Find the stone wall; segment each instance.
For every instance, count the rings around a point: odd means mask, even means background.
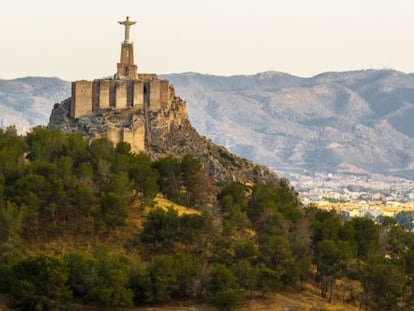
[[[72,82],[72,95],[71,116],[75,118],[86,116],[100,109],[114,108],[115,109],[124,109],[130,107],[136,109],[144,109],[145,104],[150,111],[154,112],[159,110],[168,108],[175,93],[167,80],[163,80],[155,79],[156,75],[145,74],[143,77],[148,78],[154,78],[151,80],[120,80],[100,79],[92,81],[80,81]]]
[[[131,151],[137,153],[141,151],[145,151],[145,128],[143,124],[142,126],[138,127],[132,129],[126,128],[123,129],[123,141],[129,143],[131,146]]]
[[[148,107],[149,111],[156,111],[160,110],[161,107],[160,102],[161,94],[160,96],[161,88],[160,80],[153,80],[149,82],[149,100]]]
[[[128,84],[131,84],[126,80],[115,80],[115,98],[114,107],[117,109],[122,109],[127,108],[127,100],[128,88]]]
[[[115,145],[118,143],[123,141],[123,129],[118,127],[110,126],[108,126],[107,129],[107,136],[108,140],[112,141]]]
[[[107,133],[106,135],[108,139],[116,145],[117,143],[121,142],[125,142],[131,144],[131,151],[135,153],[142,152],[140,151],[145,151],[145,126],[143,122],[131,128],[120,127],[110,126],[107,127]]]
[[[93,91],[92,93],[93,86],[91,81],[82,80],[72,83],[72,96],[71,113],[71,117],[76,118],[81,116],[88,115],[92,113],[92,105]]]
[[[144,108],[144,85],[142,81],[134,81],[133,86],[133,90],[132,95],[133,99],[132,102],[132,106],[134,109],[143,110]]]
[[[110,106],[110,81],[108,80],[99,80],[99,97],[97,105],[93,107],[104,109],[111,107]]]
[[[160,103],[161,107],[168,107],[170,102],[170,86],[169,81],[165,80],[161,80],[160,83]]]

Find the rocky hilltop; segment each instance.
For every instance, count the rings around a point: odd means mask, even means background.
[[[124,28],[124,40],[121,44],[121,53],[116,72],[111,78],[97,79],[92,81],[82,80],[72,82],[72,93],[70,98],[54,106],[48,126],[60,129],[65,132],[80,132],[89,140],[104,137],[116,144],[121,142],[130,143],[132,153],[145,152],[155,159],[162,157],[171,156],[180,158],[188,154],[198,157],[206,169],[216,182],[237,181],[246,183],[279,181],[276,174],[266,168],[235,156],[197,133],[188,120],[186,102],[176,95],[174,87],[166,79],[159,79],[158,75],[139,72],[134,57],[134,45],[130,38],[130,27],[136,24],[127,17],[125,21],[119,22]]]
[[[146,129],[145,144],[145,152],[155,159],[168,156],[182,158],[185,154],[190,154],[200,159],[210,175],[218,182],[236,180],[244,183],[263,182],[277,182],[278,178],[276,174],[267,168],[237,156],[231,153],[223,147],[215,144],[210,140],[198,133],[191,124],[187,114],[186,103],[178,97],[175,97],[171,106],[158,111],[145,114],[141,111],[129,108],[123,109],[100,109],[89,115],[76,118],[71,117],[71,97],[58,104],[55,104],[51,114],[48,126],[59,129],[66,133],[80,132],[88,139],[94,139],[106,136],[108,127],[131,127],[138,119],[145,124]]]

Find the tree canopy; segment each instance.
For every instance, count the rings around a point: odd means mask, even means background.
[[[408,229],[412,213],[397,214],[396,220],[386,219],[380,224],[365,218],[344,219],[334,212],[323,211],[312,206],[303,207],[296,193],[285,178],[279,183],[246,185],[236,182],[214,185],[199,159],[189,154],[180,159],[169,157],[153,160],[148,155],[131,153],[130,145],[123,143],[115,145],[103,137],[87,144],[79,134],[64,135],[58,131],[36,126],[27,136],[19,136],[14,128],[0,129],[0,293],[8,297],[12,308],[19,310],[62,310],[78,303],[110,308],[120,308],[135,305],[166,303],[179,300],[200,299],[209,302],[222,311],[237,309],[252,297],[260,298],[285,289],[301,291],[304,282],[316,283],[322,297],[328,301],[335,300],[335,287],[341,284],[344,302],[357,302],[366,310],[411,310],[414,303],[414,235]],[[90,246],[88,239],[102,242],[123,235],[122,229],[130,222],[136,222],[135,229],[115,251],[101,245]],[[85,246],[81,249],[63,248],[47,252],[49,246],[59,238],[68,240],[78,236],[85,238]],[[173,207],[157,207],[154,198],[158,195],[191,209],[193,213],[181,213]],[[30,250],[31,243],[44,246],[44,252]],[[348,290],[347,284],[357,284],[358,290]]]

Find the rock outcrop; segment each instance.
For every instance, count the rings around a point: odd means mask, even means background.
[[[267,168],[236,156],[223,147],[215,144],[210,140],[200,135],[194,128],[189,121],[185,102],[175,95],[169,106],[156,111],[147,111],[130,107],[122,109],[107,108],[94,111],[89,115],[76,118],[71,117],[71,97],[58,104],[55,104],[51,114],[48,126],[59,129],[66,133],[77,132],[82,133],[86,139],[91,140],[102,137],[108,137],[108,128],[124,128],[129,129],[142,124],[145,128],[145,151],[154,159],[169,156],[181,158],[186,154],[190,154],[200,159],[203,165],[216,182],[238,181],[244,183],[267,182],[278,182],[279,180],[276,174]]]
[[[72,94],[70,98],[54,106],[49,123],[49,127],[58,128],[65,132],[80,132],[89,140],[105,137],[114,143],[125,142],[130,143],[132,152],[145,152],[155,159],[167,156],[171,156],[180,158],[187,154],[192,155],[200,159],[207,170],[216,182],[237,181],[245,183],[278,181],[277,175],[268,169],[231,154],[225,149],[214,144],[209,140],[199,135],[189,122],[185,101],[176,95],[174,87],[166,80],[159,79],[156,74],[138,73],[138,68],[134,61],[134,45],[129,39],[129,27],[136,24],[127,17],[125,21],[119,23],[125,26],[125,37],[121,47],[120,61],[117,65],[117,71],[113,78],[101,79],[96,79],[92,81],[81,80],[72,82]]]

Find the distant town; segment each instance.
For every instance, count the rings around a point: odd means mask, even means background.
[[[317,204],[320,208],[328,210],[335,210],[349,217],[363,217],[367,216],[376,219],[386,216],[395,217],[400,211],[414,211],[414,181],[398,177],[375,174],[353,175],[337,173],[308,172],[303,170],[283,169],[278,169],[279,174],[289,179],[292,185],[300,194],[302,201],[305,205],[312,203]]]

